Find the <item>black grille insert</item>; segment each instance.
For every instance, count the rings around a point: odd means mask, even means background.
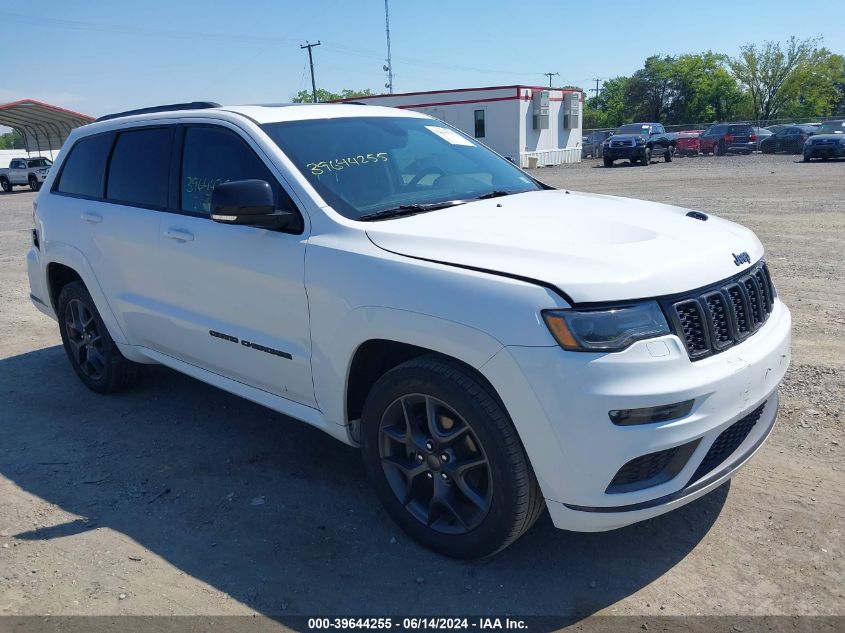
[[[684,341],[689,357],[694,361],[728,349],[752,334],[764,324],[773,310],[775,294],[768,268],[764,262],[760,262],[745,273],[697,291],[661,300],[661,304],[674,333]]]
[[[680,472],[691,456],[700,441],[696,440],[686,444],[668,449],[640,456],[627,462],[616,474],[606,490],[608,494],[631,492],[663,483],[673,478]]]
[[[748,414],[724,430],[717,438],[705,456],[703,460],[691,478],[687,485],[694,483],[712,471],[724,462],[742,443],[747,437],[762,415],[766,403],[764,402]]]

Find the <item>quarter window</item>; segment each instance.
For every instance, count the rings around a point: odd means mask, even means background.
[[[151,128],[122,132],[118,137],[112,156],[108,173],[107,198],[112,201],[157,208],[166,208],[168,204],[168,192],[171,150],[173,132],[172,128]]]
[[[102,134],[77,140],[64,164],[56,190],[60,193],[96,198],[101,198],[103,194],[105,168],[113,139],[113,134]]]
[[[262,162],[247,144],[234,133],[223,128],[205,127],[188,127],[185,132],[180,186],[181,210],[201,214],[210,214],[210,200],[213,189],[219,184],[224,182],[251,179],[263,180],[271,184],[276,192],[278,202],[279,194],[275,180]]]
[[[485,138],[485,110],[474,110],[474,136],[477,138]]]

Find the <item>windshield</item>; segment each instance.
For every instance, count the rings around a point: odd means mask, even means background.
[[[38,159],[32,159],[27,161],[27,165],[29,168],[44,167],[48,167],[52,165],[52,161],[48,159],[44,158],[40,158]]]
[[[820,126],[816,132],[816,134],[845,134],[845,121],[829,121],[824,123]]]
[[[628,134],[649,135],[649,125],[639,124],[627,124],[629,125],[624,125],[617,129],[616,134]]]
[[[351,117],[345,118],[295,121],[266,124],[261,126],[328,203],[337,211],[348,218],[357,219],[400,207],[471,200],[483,196],[539,190],[540,186],[515,166],[442,122],[430,118],[378,117]]]

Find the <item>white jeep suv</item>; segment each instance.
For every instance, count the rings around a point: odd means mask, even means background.
[[[203,101],[111,115],[72,133],[34,205],[33,245],[27,256],[32,301],[57,321],[71,366],[89,388],[105,394],[130,385],[141,364],[159,363],[317,427],[360,450],[373,486],[392,518],[417,541],[450,556],[471,558],[492,554],[520,537],[546,507],[558,528],[582,531],[610,530],[672,510],[720,486],[760,448],[772,430],[778,408],[777,387],[789,365],[790,314],[775,292],[758,239],[750,230],[704,213],[648,202],[551,189],[487,148],[437,119],[410,111],[351,104],[222,107]]]

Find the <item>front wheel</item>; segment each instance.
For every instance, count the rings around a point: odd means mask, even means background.
[[[716,156],[720,156],[724,154],[724,149],[718,142],[714,144],[713,149],[713,155]]]
[[[650,166],[651,156],[651,148],[645,148],[641,157],[640,161],[642,165],[646,166]]]
[[[29,176],[28,182],[30,189],[35,192],[39,191],[41,184],[35,176]]]
[[[110,335],[85,285],[81,282],[71,282],[64,286],[59,295],[57,312],[61,337],[65,351],[76,374],[89,389],[99,393],[110,393],[122,390],[134,383],[138,375],[139,365],[125,358],[120,352]]]
[[[603,158],[603,163],[605,167],[612,167],[614,162],[613,159],[610,158],[606,156],[604,157]]]
[[[809,155],[805,154],[803,156],[803,162],[809,162],[811,161],[811,157]]]
[[[545,506],[536,479],[509,416],[491,389],[469,371],[447,359],[432,355],[411,360],[391,370],[379,379],[367,398],[362,415],[361,449],[367,474],[379,498],[394,521],[413,538],[425,546],[447,556],[470,559],[488,556],[506,547],[532,526]]]

